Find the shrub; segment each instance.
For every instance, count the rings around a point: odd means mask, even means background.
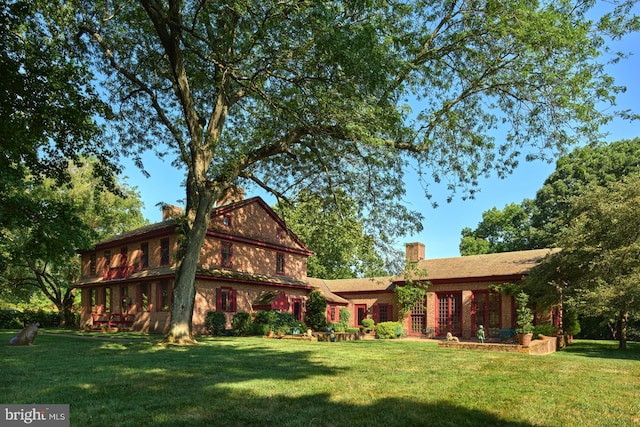
[[[368,319],[363,319],[362,322],[361,321],[364,331],[365,332],[369,332],[373,330],[374,328],[375,323],[373,319],[370,319],[366,318]]]
[[[238,312],[233,315],[232,321],[232,330],[235,335],[243,336],[247,335],[250,331],[251,326],[252,322],[251,315],[245,312]]]
[[[313,329],[317,331],[323,331],[327,328],[326,312],[328,303],[318,290],[313,290],[309,295],[306,306],[306,311],[305,322]]]
[[[533,327],[533,337],[534,339],[538,339],[540,335],[548,336],[549,337],[556,336],[558,330],[555,326],[543,324],[544,325],[537,325]]]
[[[19,311],[11,309],[2,309],[0,312],[0,328],[5,329],[12,329],[19,328],[23,326],[23,324],[20,318],[21,313]]]
[[[293,329],[297,329],[300,331],[306,331],[306,325],[300,322],[290,313],[275,311],[262,311],[257,313],[255,319],[255,323],[265,325],[267,325],[269,329],[276,333],[289,334]]]
[[[329,325],[334,331],[335,332],[345,332],[346,328],[346,326],[340,322],[336,323],[334,323]]]
[[[208,312],[206,316],[205,322],[205,326],[208,333],[213,336],[219,336],[223,335],[225,330],[226,324],[226,315],[222,312],[214,311],[216,312]]]
[[[57,312],[48,312],[40,309],[38,310],[26,310],[21,313],[20,318],[22,321],[22,323],[39,323],[41,327],[45,328],[48,327],[56,327],[60,326],[60,314]]]
[[[267,335],[270,329],[269,325],[265,324],[256,323],[252,323],[250,326],[250,331],[251,335],[263,336]]]
[[[397,338],[402,335],[402,325],[398,322],[382,322],[377,324],[376,331],[376,337],[380,339],[388,339]]]
[[[339,323],[340,323],[345,326],[345,329],[349,323],[350,317],[350,312],[346,307],[342,307],[340,308],[339,317]]]

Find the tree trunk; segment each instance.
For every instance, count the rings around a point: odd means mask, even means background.
[[[192,344],[196,343],[192,333],[192,319],[195,297],[195,277],[198,265],[201,248],[209,225],[211,208],[213,200],[212,193],[205,189],[199,198],[195,217],[185,236],[183,246],[178,250],[178,255],[171,314],[170,330],[165,338],[165,342],[177,344]]]
[[[625,310],[621,310],[620,315],[618,322],[618,328],[619,350],[627,350],[627,334],[628,312]]]

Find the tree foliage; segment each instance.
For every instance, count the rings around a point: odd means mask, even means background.
[[[571,220],[572,211],[570,204],[572,197],[579,196],[591,187],[604,187],[625,177],[640,171],[640,166],[637,159],[640,158],[640,138],[631,140],[624,140],[604,145],[579,147],[557,160],[555,170],[545,181],[542,188],[538,190],[534,200],[526,199],[520,204],[510,203],[501,210],[493,208],[483,213],[482,220],[474,230],[463,228],[460,249],[462,255],[467,255],[543,248],[558,245],[558,235]]]
[[[495,253],[530,249],[532,245],[532,228],[530,223],[532,200],[526,200],[521,204],[510,203],[500,210],[495,207],[482,213],[482,220],[474,231],[467,227],[461,231],[462,237],[460,245],[460,252],[462,256],[490,253]]]
[[[629,12],[633,2],[622,3],[598,23],[585,18],[594,2],[512,2],[422,1],[403,2],[297,1],[267,2],[250,0],[216,1],[141,0],[136,2],[79,1],[77,29],[84,49],[105,77],[104,86],[117,110],[114,126],[123,140],[122,150],[138,156],[145,149],[172,156],[186,171],[185,237],[176,275],[170,341],[190,343],[195,274],[212,204],[234,185],[256,185],[282,198],[305,189],[341,188],[356,200],[361,217],[389,236],[402,235],[420,223],[420,217],[402,204],[404,170],[411,165],[439,180],[448,179],[452,193],[457,187],[472,195],[478,177],[494,171],[503,176],[515,167],[523,149],[532,157],[545,156],[576,141],[592,141],[598,138],[598,126],[610,119],[595,106],[613,103],[618,89],[596,60],[605,48],[604,36],[621,36],[637,27],[637,19]],[[493,131],[500,125],[506,128],[505,141],[496,141]],[[418,100],[409,108],[408,98]]]
[[[403,260],[398,252],[387,253],[387,263],[381,252],[387,248],[383,245],[376,245],[375,237],[365,232],[363,225],[364,220],[359,216],[356,202],[338,188],[333,194],[318,194],[304,191],[296,197],[295,203],[291,204],[281,201],[276,205],[275,209],[290,229],[295,232],[314,254],[308,259],[307,272],[308,276],[329,279],[338,279],[358,277],[371,277],[384,276],[399,272],[398,266]]]
[[[325,329],[327,325],[326,312],[328,303],[319,290],[312,290],[309,295],[306,304],[306,309],[304,321],[311,328],[317,331],[321,331]]]
[[[121,184],[118,189],[126,198],[98,190],[100,178],[94,177],[93,166],[97,163],[96,159],[84,162],[82,168],[72,164],[68,165],[70,181],[60,187],[54,179],[33,180],[26,177],[23,187],[28,189],[29,201],[22,209],[23,223],[20,227],[0,227],[3,238],[0,243],[0,260],[2,264],[2,275],[0,281],[0,291],[9,299],[29,301],[34,292],[40,292],[58,309],[63,324],[69,324],[74,296],[72,286],[79,278],[80,267],[76,252],[77,248],[89,248],[95,241],[145,225],[141,212],[142,204],[136,191]]]
[[[626,348],[626,326],[630,316],[636,316],[640,311],[640,220],[636,210],[640,204],[640,174],[633,174],[604,186],[592,186],[583,195],[571,197],[569,207],[571,220],[560,235],[559,242],[562,247],[562,252],[550,258],[531,272],[529,281],[540,286],[551,286],[557,288],[569,306],[584,315],[616,318],[618,322],[618,337],[621,349]]]

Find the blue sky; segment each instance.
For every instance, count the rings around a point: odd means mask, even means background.
[[[409,175],[406,180],[407,188],[406,203],[412,209],[421,211],[425,218],[422,233],[415,235],[408,235],[397,243],[403,247],[404,243],[418,241],[426,244],[426,258],[454,257],[459,255],[460,232],[465,227],[475,228],[482,218],[482,213],[494,207],[501,208],[512,202],[519,203],[526,198],[534,198],[537,191],[555,168],[555,163],[535,162],[522,162],[512,175],[503,180],[495,177],[480,180],[480,191],[473,200],[462,200],[458,198],[449,203],[446,202],[448,193],[445,185],[432,184],[429,188],[433,195],[432,201],[438,202],[439,207],[433,208],[430,201],[426,200],[423,189],[416,180]],[[161,221],[161,213],[157,203],[167,203],[181,205],[185,197],[184,189],[180,186],[184,175],[179,171],[173,169],[169,160],[163,162],[151,154],[144,159],[146,170],[152,175],[147,179],[130,162],[126,162],[124,176],[128,185],[137,187],[145,204],[143,214],[151,222]],[[616,83],[627,87],[627,91],[618,97],[616,110],[630,109],[636,113],[640,113],[640,79],[638,75],[640,68],[640,35],[636,34],[613,46],[618,50],[639,54],[607,67],[607,71],[616,79]],[[605,129],[608,134],[607,142],[640,137],[640,123],[616,120]],[[261,195],[270,205],[276,201],[257,193],[253,194],[249,193],[247,197]]]

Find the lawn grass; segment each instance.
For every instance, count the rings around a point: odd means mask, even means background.
[[[31,348],[0,345],[0,403],[70,403],[72,426],[338,426],[459,426],[463,425],[618,426],[640,425],[640,343],[630,343],[629,350],[619,353],[614,342],[579,341],[568,349],[551,355],[539,356],[439,348],[435,343],[397,340],[324,343],[256,338],[202,338],[198,346],[182,347],[157,345],[158,338],[137,334],[91,334],[92,339],[42,331]],[[0,330],[0,343],[7,343],[14,332]],[[98,339],[105,336],[119,338],[110,340]]]

